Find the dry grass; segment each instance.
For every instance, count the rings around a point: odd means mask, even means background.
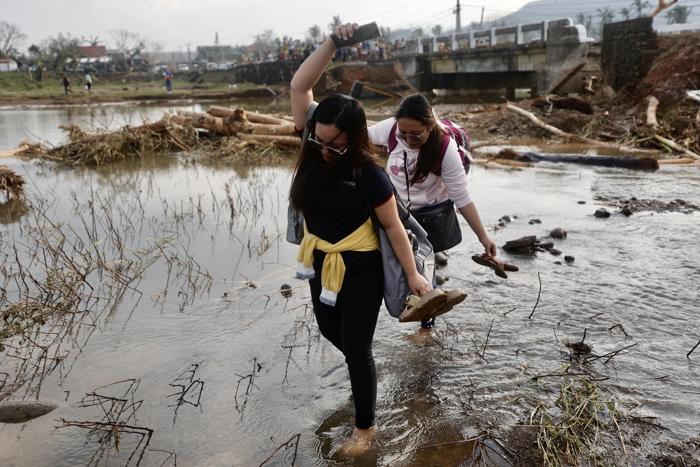
[[[138,127],[124,127],[114,132],[101,132],[89,133],[77,126],[61,127],[69,133],[69,142],[65,145],[50,149],[39,155],[45,158],[72,165],[78,165],[97,166],[112,162],[160,155],[177,151],[189,150],[197,141],[197,135],[195,129],[159,123],[153,124],[148,124]]]

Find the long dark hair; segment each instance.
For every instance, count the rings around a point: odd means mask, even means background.
[[[315,134],[315,123],[332,124],[348,136],[348,149],[346,153],[329,162],[324,161],[320,150],[304,140],[296,163],[295,172],[290,192],[290,202],[296,208],[308,212],[313,212],[324,198],[323,194],[339,184],[355,168],[361,167],[369,162],[378,164],[369,141],[365,111],[358,100],[341,94],[332,94],[319,103],[312,117],[307,123],[308,134]]]
[[[418,121],[430,129],[430,133],[424,144],[420,147],[416,169],[411,184],[423,181],[439,161],[440,153],[442,149],[443,139],[443,132],[435,117],[430,104],[426,98],[420,94],[414,94],[404,98],[401,102],[395,116],[397,120],[401,118],[407,118]]]

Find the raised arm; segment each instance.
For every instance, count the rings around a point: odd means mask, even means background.
[[[309,107],[313,101],[313,93],[312,88],[318,81],[328,64],[332,59],[336,50],[334,43],[329,36],[302,64],[296,72],[290,84],[291,100],[291,108],[295,126],[298,130],[304,127]],[[353,36],[353,30],[358,28],[357,24],[347,24],[337,28],[333,33],[345,39]]]

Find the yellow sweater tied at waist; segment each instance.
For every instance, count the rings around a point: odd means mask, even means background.
[[[335,244],[330,243],[309,232],[304,223],[304,236],[297,256],[298,266],[296,274],[296,278],[307,279],[315,278],[315,272],[313,266],[313,253],[316,249],[326,253],[323,263],[321,280],[322,290],[320,297],[321,302],[331,306],[335,306],[338,293],[341,289],[346,269],[341,252],[348,251],[366,252],[379,250],[379,239],[374,229],[370,217],[363,224],[350,234]]]

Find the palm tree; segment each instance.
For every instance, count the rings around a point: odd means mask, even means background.
[[[644,9],[649,7],[651,5],[645,0],[633,0],[631,7],[637,11],[638,17],[642,17],[644,14]]]
[[[414,30],[412,34],[413,38],[422,38],[424,33],[422,28],[420,27]]]
[[[328,26],[330,31],[332,32],[335,28],[339,27],[342,23],[340,16],[341,15],[335,15],[332,17],[332,21]]]
[[[666,12],[667,24],[683,24],[688,22],[688,18],[692,10],[692,7],[678,5]]]
[[[307,31],[309,36],[314,43],[317,43],[319,37],[321,33],[321,29],[319,25],[312,25]]]
[[[596,10],[598,16],[599,16],[601,25],[609,23],[614,20],[615,15],[613,11],[610,7],[606,6]]]
[[[625,20],[629,20],[631,16],[631,10],[628,8],[624,7],[620,9],[619,14]]]
[[[432,27],[431,31],[433,35],[434,36],[438,36],[440,35],[442,31],[442,26],[439,24],[437,24]]]

